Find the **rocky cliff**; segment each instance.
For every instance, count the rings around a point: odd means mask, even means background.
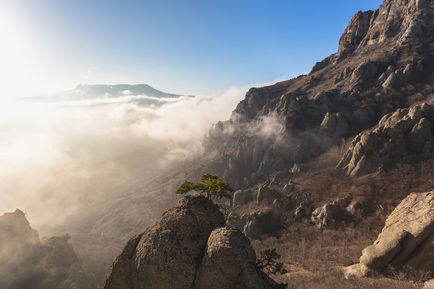
[[[75,288],[88,289],[96,288],[95,281],[90,273],[83,268],[72,247],[68,242],[69,236],[53,237],[43,241],[39,240],[39,235],[36,230],[32,229],[23,212],[17,209],[14,213],[6,213],[0,217],[0,288],[11,289],[71,289]]]
[[[378,124],[372,128],[361,133],[354,138],[349,148],[340,161],[337,167],[344,169],[347,174],[351,176],[358,176],[386,169],[400,162],[414,163],[426,159],[432,158],[434,146],[433,140],[434,130],[434,105],[423,104],[414,106],[410,108],[400,109],[383,117]]]
[[[131,239],[114,263],[110,274],[103,289],[168,289],[206,288],[225,289],[235,288],[240,289],[254,288],[263,289],[278,288],[278,285],[258,269],[256,265],[256,256],[248,240],[240,231],[222,227],[225,223],[224,218],[218,207],[210,200],[201,196],[188,196],[181,200],[171,209],[164,213],[161,220],[141,234]]]
[[[340,39],[338,52],[317,63],[309,74],[266,87],[250,89],[233,113],[230,120],[216,124],[211,131],[206,142],[207,151],[217,154],[214,167],[237,187],[247,187],[262,180],[275,171],[290,167],[295,163],[303,163],[319,155],[343,138],[351,137],[374,125],[385,115],[398,109],[431,99],[433,94],[434,72],[434,2],[430,0],[386,0],[377,11],[358,12],[353,18]]]

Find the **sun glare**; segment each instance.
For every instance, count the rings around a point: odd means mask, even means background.
[[[32,71],[34,68],[34,57],[32,51],[32,46],[29,42],[29,37],[19,20],[11,11],[0,11],[0,18],[2,22],[0,26],[0,79],[2,79],[2,95],[0,96],[2,99],[22,96],[28,92],[28,89],[34,81],[32,79]]]

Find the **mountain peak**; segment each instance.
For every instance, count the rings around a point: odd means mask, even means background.
[[[427,38],[432,38],[434,27],[434,0],[385,0],[379,9],[375,11],[358,12],[353,18],[343,34],[339,44],[339,54],[340,58],[348,55],[354,52],[361,53],[369,51],[378,46],[388,45],[388,49],[399,48],[402,46],[412,45],[419,46],[423,43],[427,42]]]

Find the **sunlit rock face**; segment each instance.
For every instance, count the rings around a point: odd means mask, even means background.
[[[170,288],[174,289],[203,288],[228,289],[232,288],[245,289],[255,288],[260,289],[269,289],[276,288],[277,284],[260,272],[256,266],[256,255],[248,239],[238,230],[221,227],[225,223],[224,218],[218,207],[210,200],[202,196],[188,196],[181,200],[172,208],[164,213],[160,221],[141,234],[131,239],[127,244],[120,256],[115,260],[110,274],[103,289],[163,289]]]
[[[360,258],[360,263],[349,267],[344,270],[348,277],[353,276],[361,277],[372,272],[383,272],[387,267],[397,269],[404,268],[434,273],[434,192],[426,192],[424,193],[412,193],[403,200],[388,217],[382,231],[374,243],[363,250],[362,256]]]
[[[91,289],[96,288],[94,280],[90,273],[85,271],[71,246],[68,242],[69,236],[54,237],[41,241],[36,230],[32,229],[23,212],[17,209],[14,213],[6,213],[0,217],[0,288],[39,289],[61,289],[78,288]]]
[[[434,0],[386,0],[377,11],[358,12],[353,18],[340,39],[338,52],[317,63],[309,74],[261,88],[251,88],[234,111],[230,120],[216,124],[210,132],[205,142],[208,154],[215,155],[213,168],[228,179],[237,188],[245,188],[262,180],[273,172],[291,167],[295,163],[303,163],[320,154],[343,138],[351,137],[376,124],[384,115],[413,104],[428,101],[433,96],[434,70]]]
[[[353,140],[348,150],[343,156],[338,166],[351,176],[359,176],[381,170],[387,169],[397,163],[401,163],[405,162],[409,163],[431,158],[433,157],[434,147],[434,135],[433,131],[434,123],[434,105],[423,104],[415,106],[408,109],[399,109],[392,113],[385,115],[376,126],[356,136]]]

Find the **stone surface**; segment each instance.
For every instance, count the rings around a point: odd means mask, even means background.
[[[343,136],[348,132],[349,128],[348,122],[347,121],[343,116],[341,113],[326,113],[326,114],[321,124],[321,128],[322,128],[327,132],[334,135],[339,136]]]
[[[434,191],[423,193],[412,193],[403,200],[388,217],[384,227],[374,244],[364,249],[360,258],[360,263],[363,268],[367,268],[371,271],[380,272],[390,266],[397,269],[402,268],[434,272],[434,249],[433,245],[434,235]],[[348,268],[347,272],[353,271]]]
[[[428,281],[426,281],[424,285],[423,289],[434,289],[434,279]]]
[[[348,223],[352,220],[353,216],[348,212],[346,208],[350,203],[352,199],[352,195],[347,195],[337,199],[330,203],[325,204],[321,207],[316,208],[311,215],[311,222],[315,224],[320,228],[325,227],[334,227],[340,224]]]
[[[205,197],[196,197],[188,196],[181,200],[171,209],[164,213],[161,220],[138,237],[130,240],[122,253],[113,264],[112,272],[109,277],[104,288],[109,289],[118,289],[171,288],[176,289],[191,288],[195,278],[198,262],[203,256],[209,234],[216,228],[224,225],[224,218],[217,206]]]
[[[372,16],[375,13],[372,11],[368,11],[364,12],[358,11],[351,21],[351,22],[344,32],[339,42],[339,54],[344,55],[352,53],[357,47],[366,35],[370,27],[370,23]]]
[[[237,207],[253,202],[257,200],[257,191],[250,189],[246,190],[239,190],[234,193],[233,200],[233,206],[234,208]]]
[[[6,213],[0,216],[0,288],[11,289],[52,289],[73,288],[92,289],[96,288],[96,282],[90,273],[83,269],[82,264],[69,242],[69,235],[51,237],[46,240],[40,240],[38,232],[31,227],[26,217],[25,213],[18,209],[11,213]]]
[[[255,264],[256,260],[256,255],[250,244],[249,240],[239,231],[235,229],[220,228],[213,231],[208,240],[207,249],[198,272],[198,276],[193,288],[214,289],[245,288],[255,288],[260,289],[273,288],[270,284],[274,283],[263,274],[258,272]]]
[[[281,198],[281,194],[277,191],[271,188],[266,184],[264,184],[258,189],[257,198],[257,203],[260,204],[267,205],[272,204],[274,200]]]
[[[278,213],[271,210],[264,211],[254,212],[247,215],[243,216],[243,219],[245,219],[245,224],[243,228],[243,233],[248,237],[252,239],[259,239],[265,236],[273,235],[279,232],[283,228],[283,224],[280,216]]]
[[[392,113],[385,115],[376,126],[356,136],[353,140],[348,150],[341,159],[337,167],[343,169],[348,175],[356,177],[366,174],[375,172],[380,169],[386,169],[400,162],[412,162],[433,157],[434,145],[433,139],[434,105],[423,104],[414,106],[408,109],[400,109]]]
[[[339,224],[345,223],[351,220],[351,215],[342,207],[338,205],[334,204],[325,204],[325,205],[314,210],[312,213],[311,221],[319,227],[333,227]]]
[[[174,207],[163,214],[162,220],[141,234],[131,239],[120,256],[114,262],[111,273],[105,283],[104,289],[160,289],[222,288],[273,288],[276,284],[258,271],[254,262],[255,254],[246,237],[236,229],[218,228],[224,225],[224,218],[219,209],[212,201],[202,196],[188,196],[179,201]],[[256,280],[255,284],[249,283],[248,280]],[[240,267],[245,269],[241,274]]]

